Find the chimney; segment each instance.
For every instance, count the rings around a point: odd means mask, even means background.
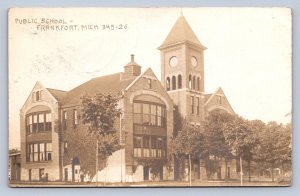
[[[134,54],[129,55],[131,56],[131,60],[128,64],[124,66],[124,71],[122,75],[122,80],[129,79],[140,75],[141,73],[141,66],[136,63],[134,59]]]

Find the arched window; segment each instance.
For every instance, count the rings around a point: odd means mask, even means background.
[[[192,89],[192,77],[193,76],[189,75],[189,88]]]
[[[195,89],[196,81],[196,77],[194,76],[193,75],[192,88],[194,91]]]
[[[179,73],[178,78],[178,89],[181,89],[182,87],[182,77]]]
[[[174,76],[172,76],[172,90],[176,90],[176,77]]]
[[[200,91],[200,77],[197,77],[197,90]]]
[[[166,82],[166,90],[169,91],[170,89],[170,79],[171,78],[167,77]]]

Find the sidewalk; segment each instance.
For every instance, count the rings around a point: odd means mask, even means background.
[[[125,182],[113,183],[105,182],[107,183],[102,182],[94,183],[96,182],[90,183],[81,183],[61,182],[22,182],[10,183],[11,188],[12,187],[103,187],[101,188],[110,187],[189,187],[189,183],[187,182],[164,181],[156,182],[151,181],[147,182],[139,182],[131,183]],[[208,181],[204,182],[192,182],[192,187],[240,187],[240,182],[236,181],[231,182],[217,181]],[[254,186],[291,186],[290,182],[259,182],[255,181],[257,182],[245,182],[244,181],[243,186],[249,187]]]

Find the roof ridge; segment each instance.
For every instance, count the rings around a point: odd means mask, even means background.
[[[53,90],[65,92],[67,92],[69,91],[57,89],[51,88],[45,88],[48,90]]]
[[[119,74],[119,75],[123,72],[116,72],[118,73],[114,73],[106,75],[99,76],[92,78],[89,80],[88,81],[95,79],[102,78],[103,77],[107,77]],[[76,87],[75,86],[75,88],[76,88]]]

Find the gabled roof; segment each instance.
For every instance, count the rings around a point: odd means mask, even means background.
[[[208,99],[212,96],[212,93],[208,94],[205,94],[205,103],[206,103]]]
[[[55,89],[47,88],[47,89],[54,97],[57,101],[62,102],[67,93],[66,91]]]
[[[226,106],[225,104],[223,108],[227,111],[229,111],[229,113],[234,113],[234,111],[232,107],[227,99],[227,98],[224,92],[221,87],[218,87],[214,93],[210,94],[205,94],[205,102],[204,104],[206,108],[207,106],[215,96],[220,95],[224,97],[226,102]]]
[[[205,49],[206,49],[201,43],[198,39],[197,37],[188,23],[183,15],[181,15],[177,20],[176,22],[169,33],[167,37],[163,43],[159,48],[162,48],[172,44],[174,44],[188,41],[189,42],[196,44]]]
[[[124,89],[131,83],[132,83],[135,78],[125,80],[121,80],[121,73],[115,73],[117,74],[108,75],[94,78],[71,90],[68,92],[63,101],[63,105],[76,105],[80,103],[80,98],[84,95],[94,95],[97,93],[105,93],[103,94],[109,93],[113,95],[117,95],[119,93]]]

